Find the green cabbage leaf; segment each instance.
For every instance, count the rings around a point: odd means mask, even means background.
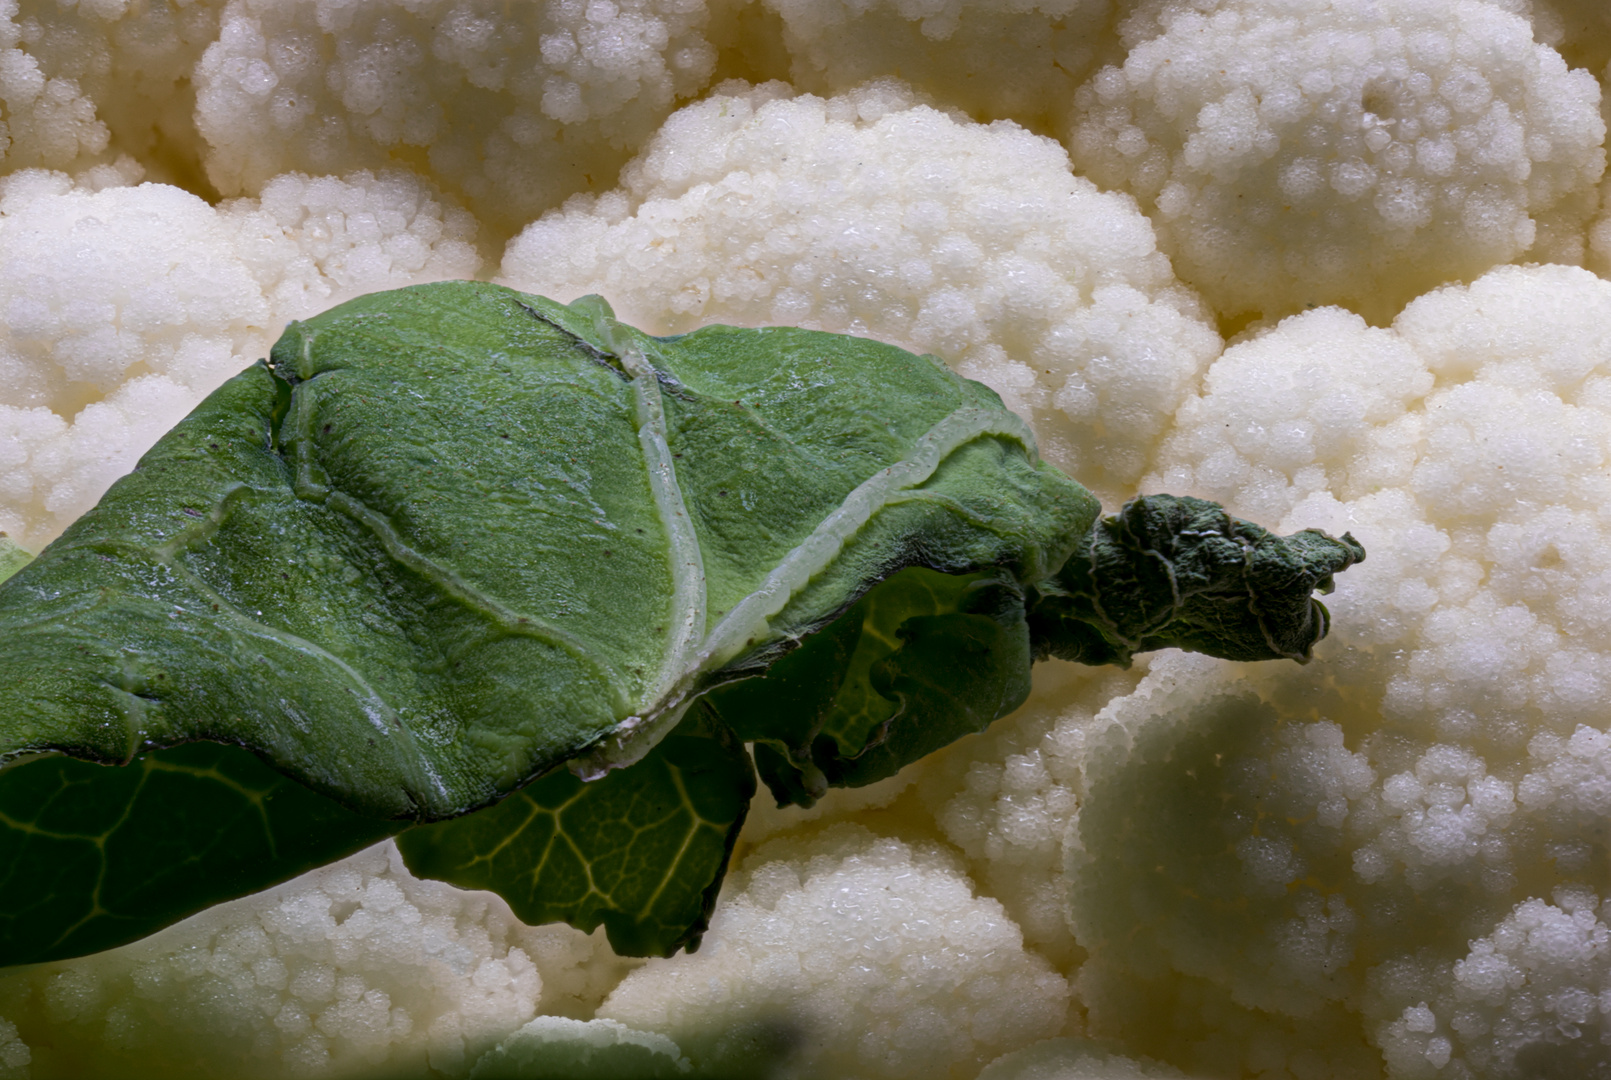
[[[757,781],[750,754],[779,802],[810,803],[830,786],[867,784],[1009,712],[1025,698],[1036,657],[1125,664],[1134,651],[1177,645],[1241,659],[1306,656],[1327,625],[1313,591],[1364,554],[1350,537],[1273,537],[1207,503],[1152,495],[1107,520],[1088,491],[1038,458],[1031,433],[988,389],[927,358],[860,338],[787,328],[708,327],[683,337],[654,338],[622,324],[596,296],[567,305],[483,283],[449,282],[365,296],[288,328],[269,356],[211,394],[36,560],[8,555],[0,594],[0,798],[0,964],[68,957],[137,938],[214,902],[257,891],[393,833],[414,872],[501,893],[523,919],[605,927],[618,952],[654,956],[697,946]]]

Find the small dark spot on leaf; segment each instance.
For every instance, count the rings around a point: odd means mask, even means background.
[[[323,426],[322,430],[324,434],[329,434],[332,429],[332,424],[327,423]]]
[[[721,490],[717,492],[719,496],[727,496],[727,490]]]
[[[210,449],[218,450],[220,446],[216,443],[209,443]]]
[[[200,518],[204,516],[199,510],[187,507],[181,511],[186,515],[195,518]]]
[[[613,552],[610,550],[604,550],[602,554],[605,556],[612,556]]]

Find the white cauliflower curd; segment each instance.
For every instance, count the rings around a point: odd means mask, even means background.
[[[596,291],[629,323],[666,335],[713,322],[804,325],[928,351],[991,387],[1035,428],[1042,452],[1115,508],[1142,491],[1201,496],[1274,530],[1350,530],[1370,553],[1326,599],[1333,626],[1310,664],[1239,664],[1171,652],[1120,670],[1046,662],[1021,710],[876,786],[833,792],[805,813],[756,803],[701,949],[665,960],[622,961],[599,934],[520,924],[498,898],[412,878],[389,843],[101,955],[0,972],[0,1078],[741,1076],[1019,1080],[1513,1080],[1611,1078],[1611,180],[1604,177],[1611,15],[1587,0],[148,0],[0,0],[0,537],[39,552],[207,393],[264,353],[286,323],[370,290],[477,276],[566,301]]]

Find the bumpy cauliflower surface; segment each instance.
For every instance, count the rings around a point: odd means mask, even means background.
[[[1409,1080],[1611,1076],[1611,222],[1604,145],[1611,16],[1590,0],[566,0],[514,5],[488,0],[0,0],[0,534],[37,552],[204,395],[264,352],[285,323],[373,289],[478,275],[562,299],[602,292],[626,321],[666,334],[713,322],[808,325],[928,350],[995,389],[1035,427],[1044,454],[1116,505],[1141,490],[1203,496],[1275,529],[1351,530],[1371,552],[1328,599],[1334,628],[1310,665],[1241,665],[1175,653],[1121,671],[1045,663],[1022,710],[889,780],[792,812],[757,803],[703,948],[668,960],[619,961],[600,937],[519,925],[499,899],[413,879],[386,845],[100,956],[0,973],[0,1078],[164,1076],[479,1077],[620,1071],[682,1076]]]

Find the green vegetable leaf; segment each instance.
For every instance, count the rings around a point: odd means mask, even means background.
[[[615,322],[596,298],[570,307],[484,283],[452,282],[365,296],[287,330],[270,358],[225,384],[164,438],[97,505],[0,591],[0,756],[47,750],[117,764],[144,750],[203,738],[246,745],[319,792],[373,816],[436,821],[487,805],[569,759],[592,776],[645,754],[707,686],[765,666],[906,564],[962,573],[995,566],[1020,583],[1050,576],[1098,511],[1085,489],[1035,459],[1029,430],[986,388],[959,378],[935,360],[862,339],[790,329],[707,328],[681,338],[655,339]]]
[[[1305,662],[1330,625],[1328,611],[1312,593],[1333,591],[1333,575],[1366,558],[1364,548],[1348,533],[1338,540],[1311,528],[1283,538],[1228,514],[1220,505],[1196,498],[1159,495],[1134,499],[1116,515],[1101,519],[1055,579],[1037,584],[1038,601],[1031,606],[1029,620],[1037,652],[1083,663],[1128,665],[1134,653],[1172,647],[1243,661],[1285,658]]]
[[[1238,659],[1307,657],[1327,618],[1311,595],[1364,551],[1313,531],[1279,539],[1200,500],[1147,497],[1107,520],[1086,490],[1036,458],[1031,433],[987,390],[934,360],[863,339],[784,328],[709,327],[679,338],[654,338],[620,324],[596,296],[567,305],[482,283],[448,282],[362,297],[288,329],[270,356],[216,390],[34,561],[0,539],[0,755],[0,839],[11,875],[0,883],[0,960],[67,956],[115,944],[423,821],[398,841],[415,872],[502,893],[523,919],[605,927],[619,953],[658,956],[698,944],[756,780],[744,740],[778,799],[808,804],[830,786],[868,784],[1010,711],[1027,695],[1032,657],[1127,663],[1133,651],[1174,645]]]
[[[1021,703],[1028,694],[1031,658],[1021,591],[995,574],[947,575],[911,567],[880,584],[829,627],[774,664],[765,676],[715,688],[701,702],[741,737],[755,743],[757,766],[779,804],[811,805],[830,786],[863,786],[894,774],[902,767],[968,733],[980,730]]]
[[[0,771],[0,965],[74,957],[127,943],[218,902],[254,892],[361,849],[396,832],[402,824],[360,816],[281,775],[244,749],[213,743],[192,743],[137,756],[127,768],[110,768],[58,755],[30,758]]]
[[[522,921],[534,924],[563,920],[588,932],[603,923],[613,949],[620,955],[661,956],[698,947],[756,784],[748,753],[731,734],[696,711],[634,766],[585,783],[563,767],[525,787],[495,806],[449,821],[416,827],[398,838],[405,862],[416,875],[441,879],[464,888],[487,889],[501,894]]]

